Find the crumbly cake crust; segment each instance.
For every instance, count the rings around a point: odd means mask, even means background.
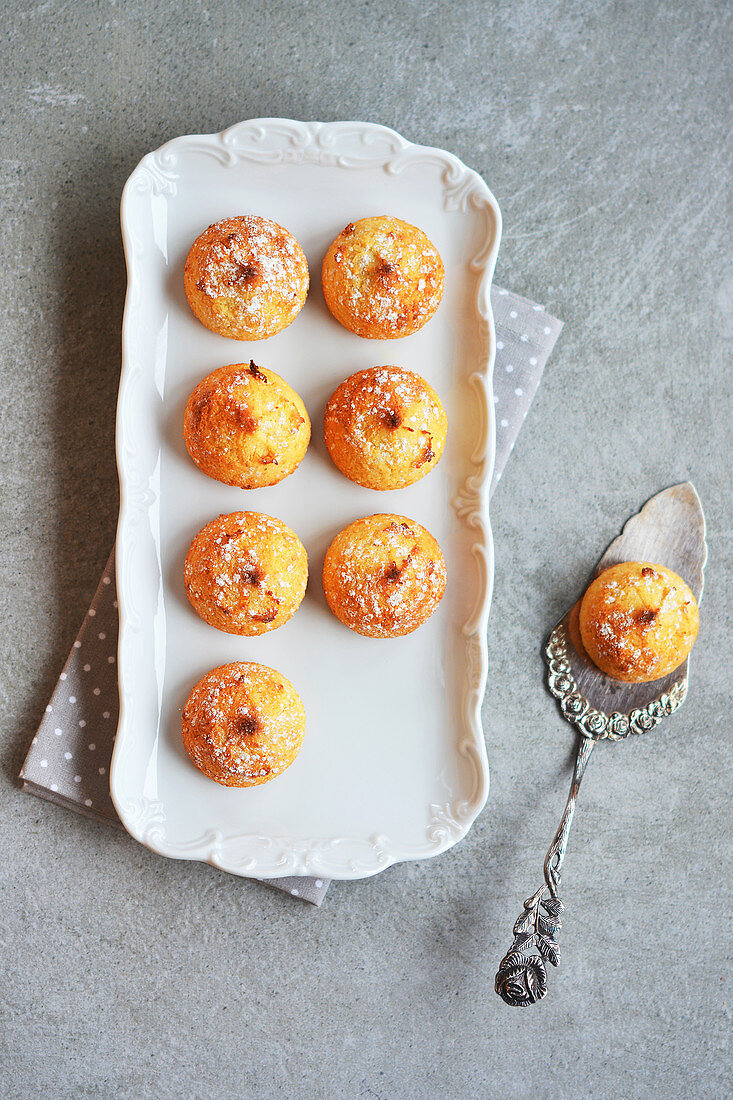
[[[324,419],[325,442],[333,461],[345,476],[360,485],[377,490],[391,490],[405,487],[424,477],[438,462],[443,452],[447,429],[447,418],[439,397],[430,385],[417,374],[395,366],[382,366],[359,371],[341,383],[329,400]]]
[[[322,265],[322,287],[327,306],[335,318],[348,329],[361,337],[377,339],[398,339],[416,332],[431,318],[440,303],[444,286],[444,267],[438,251],[422,230],[397,218],[383,215],[359,220],[346,226],[329,247]]]
[[[334,615],[345,625],[357,633],[373,638],[393,638],[411,633],[423,624],[435,611],[444,593],[446,585],[446,569],[444,557],[437,542],[425,528],[405,516],[392,514],[378,514],[357,520],[342,530],[332,542],[326,554],[323,569],[323,586],[327,601]]]
[[[250,360],[250,364],[235,364],[219,368],[204,378],[191,394],[184,415],[184,437],[190,456],[204,473],[226,484],[248,489],[276,484],[295,470],[305,455],[310,438],[311,424],[300,396],[275,372],[263,369]]]
[[[697,636],[699,623],[698,607],[693,593],[681,577],[663,566],[647,562],[625,562],[606,569],[591,583],[580,604],[579,625],[581,639],[590,659],[607,675],[626,682],[649,682],[665,676],[679,666],[687,657]]]
[[[305,709],[293,685],[277,671],[258,663],[234,662],[211,670],[194,687],[182,712],[182,736],[185,749],[194,765],[208,777],[225,786],[247,787],[269,782],[291,765],[300,750],[305,730]]]
[[[206,525],[193,539],[185,561],[184,581],[187,598],[201,618],[212,626],[228,633],[247,636],[257,636],[278,628],[291,618],[302,601],[307,584],[308,568],[306,551],[296,534],[280,520],[259,512],[236,512],[220,516]]]
[[[296,238],[286,229],[274,221],[253,215],[245,215],[221,220],[211,225],[196,239],[189,252],[184,269],[184,287],[187,299],[194,314],[206,327],[223,336],[241,340],[258,340],[272,336],[292,323],[305,302],[309,285],[309,274],[306,258]]]

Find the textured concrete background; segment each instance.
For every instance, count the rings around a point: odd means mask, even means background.
[[[3,390],[0,436],[2,475],[0,906],[3,1094],[14,1097],[521,1097],[723,1096],[728,1093],[731,912],[729,645],[731,346],[733,327],[730,221],[731,8],[724,0],[605,2],[306,2],[196,3],[6,2],[2,8],[1,319]],[[491,802],[465,843],[434,861],[394,868],[370,881],[334,886],[321,912],[203,866],[164,861],[120,833],[20,793],[13,780],[99,576],[114,535],[117,495],[113,434],[124,276],[117,202],[125,179],[143,153],[179,133],[212,131],[260,115],[380,120],[415,140],[450,148],[484,175],[503,207],[505,231],[496,277],[504,285],[545,302],[567,325],[494,502],[497,577],[490,631],[491,672],[484,713],[493,778]],[[599,748],[588,774],[565,868],[563,961],[544,1003],[522,1012],[505,1007],[492,993],[492,978],[524,896],[538,884],[543,856],[566,796],[573,739],[543,688],[539,641],[580,587],[602,548],[650,494],[689,476],[700,491],[708,516],[710,560],[690,697],[682,711],[649,739]]]

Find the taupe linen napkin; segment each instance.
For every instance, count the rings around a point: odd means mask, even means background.
[[[93,600],[28,753],[20,775],[25,790],[93,818],[120,825],[110,797],[108,775],[118,717],[118,700],[116,663],[118,624],[113,552],[111,553]],[[496,412],[496,459],[491,491],[495,489],[540,381],[544,366],[560,333],[563,323],[546,313],[543,307],[495,286],[491,294],[496,326],[497,348],[494,378],[494,397]],[[320,907],[330,881],[325,879],[300,877],[259,880]]]

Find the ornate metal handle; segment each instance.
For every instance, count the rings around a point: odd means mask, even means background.
[[[495,981],[495,990],[508,1005],[525,1006],[542,999],[547,991],[547,976],[545,961],[557,966],[559,962],[559,949],[556,936],[561,927],[560,914],[565,910],[557,894],[561,879],[561,871],[582,777],[596,742],[589,737],[581,736],[577,752],[571,789],[561,823],[546,856],[544,867],[545,881],[535,894],[524,902],[524,909],[514,925],[514,942],[500,964]],[[546,890],[550,896],[544,898]]]

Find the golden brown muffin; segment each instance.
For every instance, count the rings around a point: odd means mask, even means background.
[[[293,685],[277,671],[258,663],[235,662],[213,669],[194,686],[182,713],[182,734],[184,746],[194,765],[208,777],[223,785],[231,787],[250,787],[270,781],[292,764],[301,746],[305,730],[305,709]]]
[[[184,436],[189,455],[205,474],[226,484],[248,489],[276,484],[295,470],[304,456],[309,443],[311,426],[306,409],[299,395],[275,372],[261,369],[251,360],[249,365],[238,364],[221,367],[205,377],[191,394],[184,414]]]
[[[378,514],[357,520],[341,531],[332,542],[326,554],[323,569],[323,586],[327,601],[335,616],[351,630],[368,637],[390,638],[408,634],[420,627],[435,611],[444,593],[446,584],[446,565],[438,543],[428,531],[414,521],[400,515]]]
[[[648,682],[664,677],[684,661],[692,648],[698,632],[698,607],[692,591],[678,575],[662,566],[646,562],[625,562],[606,569],[591,583],[580,604],[579,625],[582,641],[589,658],[607,675],[626,682]]]
[[[324,419],[325,441],[332,459],[341,472],[357,484],[376,490],[401,489],[424,477],[438,462],[444,449],[447,427],[447,418],[439,398],[430,385],[417,374],[394,366],[368,368],[353,374],[338,387],[329,400]]]
[[[223,336],[241,340],[258,340],[272,336],[292,323],[305,301],[309,284],[309,274],[306,258],[296,238],[276,222],[252,214],[221,220],[208,227],[196,240],[189,251],[184,270],[184,287],[187,299],[194,314],[206,327]]]
[[[432,317],[441,300],[444,284],[444,267],[437,249],[420,229],[396,218],[384,215],[362,219],[347,225],[331,244],[323,261],[322,272],[323,293],[329,310],[342,325],[361,337],[377,339],[394,339],[407,336],[417,331]]]
[[[302,543],[289,527],[275,518],[256,512],[234,512],[217,518],[205,526],[193,539],[185,561],[184,580],[187,597],[202,619],[218,629],[232,634],[256,636],[280,627],[295,613],[305,593],[308,574],[307,555]]]

